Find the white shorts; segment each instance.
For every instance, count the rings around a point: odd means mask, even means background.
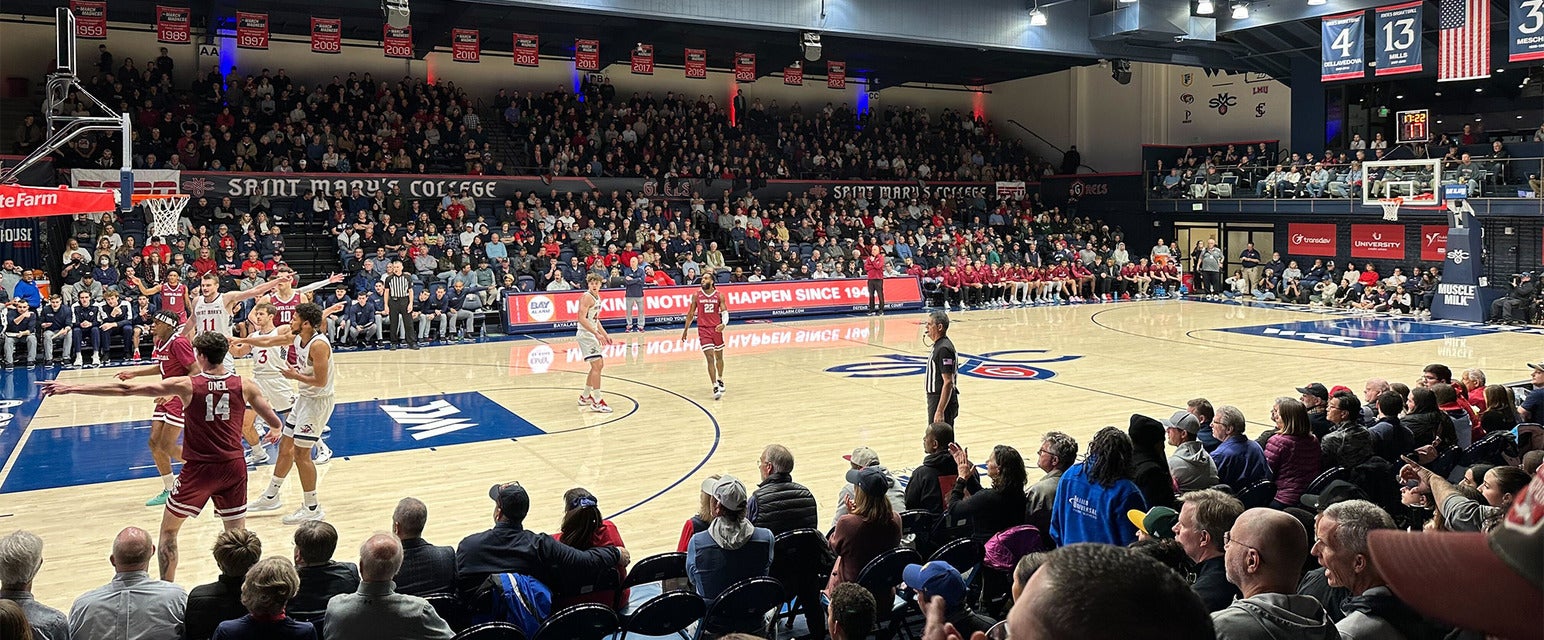
[[[236,375],[236,365],[234,355],[233,357],[228,351],[223,362],[224,373],[230,375]]]
[[[587,332],[581,332],[577,334],[577,342],[584,360],[590,360],[603,357],[603,349],[601,344],[597,337]]]
[[[281,376],[268,377],[264,376],[254,376],[253,379],[257,388],[275,412],[287,411],[294,407],[297,395],[293,382]]]
[[[284,436],[291,437],[296,445],[305,449],[310,449],[321,439],[322,433],[334,409],[334,396],[330,395],[322,397],[299,396],[287,420],[288,423],[280,433]]]

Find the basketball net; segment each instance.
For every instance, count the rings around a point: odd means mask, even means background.
[[[1398,221],[1398,211],[1403,201],[1403,197],[1394,197],[1392,198],[1381,198],[1377,200],[1377,204],[1383,209],[1383,219],[1387,221]]]
[[[190,198],[187,194],[158,194],[154,195],[135,196],[136,203],[149,211],[151,215],[149,228],[151,235],[166,238],[177,235],[180,216]]]

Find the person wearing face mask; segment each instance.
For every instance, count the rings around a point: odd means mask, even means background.
[[[103,255],[98,257],[90,273],[91,278],[105,288],[113,289],[117,289],[119,283],[120,277],[119,271],[113,266],[109,256]]]

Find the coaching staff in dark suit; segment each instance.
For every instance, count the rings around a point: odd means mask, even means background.
[[[433,545],[421,537],[427,520],[427,506],[416,498],[408,497],[402,499],[394,510],[392,532],[400,539],[403,550],[403,563],[394,578],[397,593],[418,596],[455,593],[456,564],[455,553],[451,547]]]
[[[959,410],[956,382],[957,353],[953,344],[947,335],[950,319],[944,311],[934,311],[929,315],[926,325],[926,335],[932,342],[932,351],[927,364],[926,379],[928,423],[941,422],[953,425]]]

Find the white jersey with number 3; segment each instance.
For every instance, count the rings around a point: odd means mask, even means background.
[[[194,308],[193,319],[195,323],[195,335],[214,332],[222,334],[229,338],[232,334],[231,319],[229,310],[224,301],[223,294],[217,295],[213,302],[206,301],[202,294],[194,296]]]
[[[290,347],[286,345],[267,347],[256,347],[252,349],[253,367],[253,373],[255,377],[265,378],[282,377],[282,371],[289,368],[286,358],[286,353]],[[268,337],[277,336],[280,331],[277,327],[268,331],[257,331],[252,334],[253,337]]]
[[[297,355],[296,370],[304,375],[309,376],[314,374],[314,366],[311,361],[310,346],[319,340],[330,348],[330,342],[325,334],[319,333],[314,335],[310,343],[302,343],[302,338],[297,335],[294,342],[294,351]],[[334,394],[333,384],[335,377],[335,370],[329,365],[327,380],[323,380],[321,385],[314,386],[303,383],[299,383],[299,395],[303,397],[330,397]]]

